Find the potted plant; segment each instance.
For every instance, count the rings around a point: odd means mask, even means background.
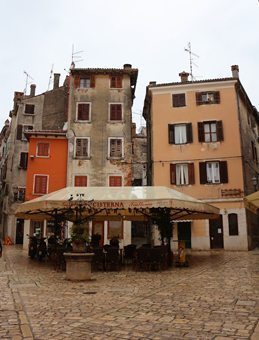
[[[81,223],[74,223],[72,227],[71,234],[71,240],[73,251],[74,252],[80,252],[78,253],[86,252],[86,246],[88,242],[89,244],[89,235],[85,225]]]

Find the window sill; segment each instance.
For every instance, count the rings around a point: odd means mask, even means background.
[[[74,156],[73,159],[76,160],[89,160],[93,157],[89,156],[91,157],[85,157],[87,156],[83,157],[78,157]]]
[[[107,160],[124,160],[124,159],[123,155],[122,157],[113,157],[109,156],[111,157],[107,157]]]
[[[74,123],[81,123],[79,124],[83,123],[86,124],[90,124],[93,122],[90,120],[74,120]]]

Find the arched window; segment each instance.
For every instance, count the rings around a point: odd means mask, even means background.
[[[228,215],[229,231],[229,235],[232,236],[238,235],[238,215],[234,213],[232,213]]]

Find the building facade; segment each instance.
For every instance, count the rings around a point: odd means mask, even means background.
[[[62,129],[67,119],[67,88],[66,81],[63,86],[59,86],[59,74],[54,74],[54,85],[52,90],[36,95],[36,85],[32,84],[29,95],[26,95],[22,92],[15,92],[13,108],[10,112],[11,124],[10,122],[9,134],[7,143],[8,147],[4,171],[5,175],[4,183],[5,187],[2,196],[1,214],[2,236],[5,240],[9,236],[13,243],[23,244],[24,230],[24,221],[18,220],[15,216],[15,212],[18,206],[25,200],[26,182],[26,177],[28,161],[28,141],[25,135],[27,131],[47,129]]]
[[[131,186],[133,177],[132,156],[132,108],[138,73],[137,69],[132,68],[130,64],[126,64],[120,69],[114,69],[88,68],[84,69],[71,67],[67,130],[68,146],[67,186]],[[101,243],[107,243],[114,236],[119,237],[122,247],[125,242],[130,244],[131,234],[130,222],[122,221],[102,221],[94,220],[89,227],[92,234],[101,234]]]
[[[258,219],[250,214],[244,207],[243,197],[257,189],[258,169],[258,129],[259,117],[257,111],[250,101],[239,79],[238,65],[233,65],[232,70],[232,77],[220,79],[214,79],[198,81],[188,81],[188,73],[184,72],[180,73],[181,82],[162,84],[151,82],[147,88],[143,114],[147,123],[148,157],[148,185],[162,185],[170,187],[214,205],[220,208],[221,215],[218,220],[191,221],[175,222],[174,239],[185,240],[187,247],[195,249],[206,249],[221,248],[235,250],[244,250],[252,248],[254,244],[255,231]]]

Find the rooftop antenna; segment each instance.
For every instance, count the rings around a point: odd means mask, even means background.
[[[83,61],[83,60],[80,54],[84,52],[83,50],[78,51],[74,51],[74,43],[72,46],[72,58],[71,67],[75,67],[75,62],[79,62]]]
[[[54,64],[52,64],[51,71],[50,70],[50,75],[48,85],[47,91],[49,91],[50,86],[52,81],[53,72]]]
[[[29,78],[30,80],[34,80],[25,70],[24,73],[26,75],[26,79],[24,93],[26,96],[27,88],[28,84],[32,82],[29,82]]]
[[[193,62],[193,57],[199,58],[199,56],[193,52],[192,52],[191,48],[191,44],[189,41],[188,46],[188,48],[186,48],[183,50],[189,53],[189,57],[190,71],[191,81],[195,80],[194,76],[193,75],[193,66],[194,64],[197,68],[199,66]]]

